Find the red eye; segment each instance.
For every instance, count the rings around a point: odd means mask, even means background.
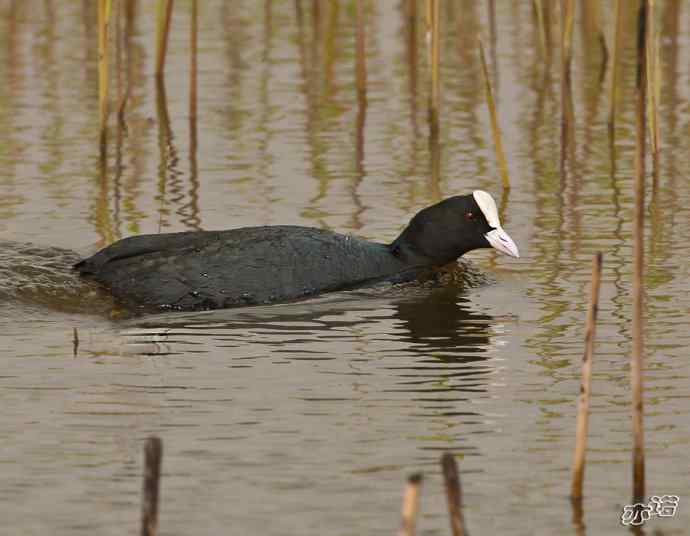
[[[474,218],[474,214],[471,212],[469,212],[465,214],[466,221],[467,220],[473,220]]]

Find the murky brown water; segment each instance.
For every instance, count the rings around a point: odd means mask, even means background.
[[[574,73],[575,143],[560,174],[560,114],[557,52],[549,71],[540,56],[531,2],[497,2],[495,40],[485,6],[472,2],[444,3],[441,144],[430,152],[426,116],[427,72],[421,25],[412,57],[404,11],[393,1],[371,2],[367,38],[368,80],[366,102],[356,99],[353,2],[200,2],[198,134],[195,145],[189,122],[188,42],[190,2],[176,2],[165,87],[169,130],[153,78],[154,4],[141,2],[132,31],[132,55],[120,57],[133,73],[124,134],[112,126],[107,167],[99,166],[95,8],[90,2],[14,1],[0,1],[0,235],[2,241],[0,303],[0,514],[2,534],[111,535],[135,532],[138,522],[142,440],[153,433],[165,440],[160,534],[393,534],[405,476],[416,470],[426,473],[418,531],[424,535],[449,533],[437,458],[447,449],[459,455],[470,534],[574,534],[568,492],[591,255],[601,249],[605,255],[584,506],[587,535],[621,533],[620,512],[631,496],[629,381],[631,298],[633,110],[633,34],[627,39],[615,153],[612,158],[606,127],[610,70],[600,85],[601,56],[593,33],[576,20]],[[106,300],[76,288],[71,275],[55,276],[71,257],[49,246],[84,252],[130,234],[262,224],[304,224],[383,240],[393,238],[415,211],[442,197],[479,188],[494,192],[523,257],[516,261],[484,251],[468,255],[484,278],[433,288],[416,286],[337,294],[297,304],[121,321],[108,320]],[[677,518],[650,520],[648,530],[682,535],[690,524],[690,362],[690,171],[689,122],[690,9],[670,0],[659,3],[663,63],[661,171],[656,182],[649,178],[646,245],[646,424],[648,493],[681,495]],[[474,40],[481,27],[494,80],[514,188],[502,196]],[[611,8],[604,8],[603,21],[611,43]],[[72,328],[78,328],[81,348],[73,358]],[[126,75],[113,85],[115,97],[125,91]],[[34,251],[8,242],[33,242]]]

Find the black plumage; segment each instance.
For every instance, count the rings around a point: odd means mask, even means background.
[[[416,278],[422,271],[451,262],[469,250],[490,246],[484,235],[492,229],[471,194],[449,198],[419,212],[396,240],[389,245],[319,229],[295,226],[260,226],[221,231],[205,231],[133,236],[119,241],[74,266],[81,275],[105,285],[113,295],[127,306],[148,309],[199,310],[288,301],[327,292],[357,288],[385,281],[399,282]]]

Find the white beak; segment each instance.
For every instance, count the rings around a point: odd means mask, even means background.
[[[485,237],[491,246],[498,251],[513,257],[519,258],[519,252],[517,246],[507,233],[500,226],[485,234]]]

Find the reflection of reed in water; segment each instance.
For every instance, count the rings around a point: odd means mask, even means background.
[[[192,8],[190,30],[190,56],[189,99],[189,180],[190,186],[188,192],[189,201],[179,208],[178,212],[182,217],[181,221],[189,228],[195,230],[201,230],[201,221],[199,209],[199,185],[197,155],[198,144],[197,133],[197,51],[198,19],[198,11],[197,0],[192,0]]]
[[[158,193],[156,197],[158,204],[159,221],[158,232],[169,226],[167,218],[170,212],[169,206],[170,202],[178,202],[183,198],[180,194],[181,187],[180,174],[177,168],[179,161],[178,152],[173,142],[174,136],[170,123],[167,102],[165,83],[163,78],[156,78],[156,104],[158,127],[159,162],[158,169]],[[168,199],[168,188],[175,197]]]

